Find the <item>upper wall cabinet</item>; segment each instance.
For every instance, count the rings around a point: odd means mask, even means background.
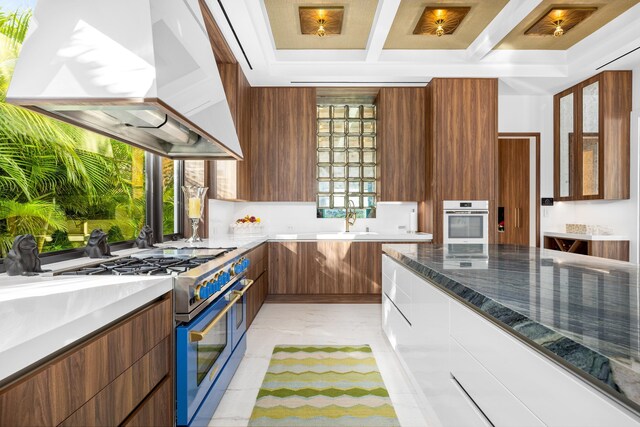
[[[315,202],[316,156],[316,88],[279,88],[265,87],[252,89],[251,178],[251,201],[284,201]]]
[[[251,131],[251,88],[239,65],[235,63],[218,64],[222,82],[244,156],[244,161],[226,160],[210,161],[210,184],[210,193],[213,198],[229,200],[250,200],[251,151],[250,147]]]
[[[605,71],[554,96],[554,170],[554,191],[556,200],[625,199],[630,198],[630,117],[632,101],[632,71]]]
[[[424,88],[381,88],[377,100],[377,115],[378,125],[377,148],[379,155],[379,201],[419,201],[425,198],[426,181],[425,177],[426,155],[426,93]]]

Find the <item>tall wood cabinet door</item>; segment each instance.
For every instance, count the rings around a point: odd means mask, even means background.
[[[351,268],[350,270],[351,260],[350,249],[352,245],[350,242],[336,241],[320,241],[306,244],[311,248],[315,247],[312,260],[311,271],[318,277],[311,282],[316,286],[312,289],[308,289],[307,293],[318,294],[347,294],[351,293]]]
[[[252,94],[251,87],[244,74],[241,68],[237,65],[237,78],[238,86],[237,101],[238,103],[236,111],[238,136],[244,156],[244,160],[237,162],[237,198],[243,200],[250,200],[251,196],[251,132],[252,126],[251,121],[252,111]]]
[[[252,154],[250,161],[252,171],[250,179],[251,201],[270,201],[277,200],[278,188],[278,172],[277,163],[278,157],[284,154],[279,152],[278,140],[280,136],[278,130],[280,125],[279,121],[278,88],[252,88],[251,93],[252,99],[251,122],[251,141],[250,150]]]
[[[377,147],[379,163],[379,193],[380,201],[414,201],[425,200],[427,183],[425,178],[426,156],[426,94],[424,88],[381,88],[377,100],[377,121],[378,125],[377,140]]]
[[[278,122],[277,158],[278,190],[273,200],[284,201],[315,201],[316,127],[316,93],[315,88],[277,88],[278,110],[277,124]]]
[[[356,294],[381,294],[382,272],[382,244],[378,242],[359,242],[351,244],[351,263],[350,267],[351,283],[351,293]]]
[[[499,233],[499,243],[504,244],[529,245],[530,239],[530,145],[529,139],[499,139],[499,155],[498,166],[499,170],[498,203],[499,211],[503,212],[504,226],[504,231]]]
[[[315,243],[311,242],[292,242],[273,242],[269,243],[269,284],[268,293],[273,294],[304,294],[308,293],[317,286],[315,283],[317,278],[312,272],[313,262],[315,251]]]

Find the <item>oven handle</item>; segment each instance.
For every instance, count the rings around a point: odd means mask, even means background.
[[[254,281],[250,279],[246,279],[243,288],[240,290],[236,290],[229,292],[233,296],[228,303],[210,322],[203,330],[199,331],[191,331],[189,334],[189,338],[190,342],[195,342],[203,340],[205,337],[211,330],[223,317],[232,307],[237,301],[241,299],[248,290],[254,283]]]

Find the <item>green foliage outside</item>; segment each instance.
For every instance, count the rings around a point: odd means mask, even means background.
[[[87,234],[94,228],[101,228],[109,233],[110,241],[133,239],[144,223],[145,213],[144,174],[144,152],[128,145],[5,103],[6,94],[20,48],[25,36],[31,15],[30,11],[8,12],[0,9],[0,257],[6,256],[16,235],[28,233],[35,235],[42,252],[82,246]]]

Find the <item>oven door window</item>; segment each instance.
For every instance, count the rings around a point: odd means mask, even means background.
[[[457,216],[450,216],[448,222],[448,237],[456,239],[480,239],[484,238],[483,231],[483,216],[477,215],[461,215]]]
[[[203,339],[197,343],[197,384],[200,384],[216,361],[226,346],[227,344],[227,314],[226,314]]]
[[[243,296],[236,304],[236,324],[235,329],[238,329],[242,324],[244,320],[244,310],[245,296]]]

